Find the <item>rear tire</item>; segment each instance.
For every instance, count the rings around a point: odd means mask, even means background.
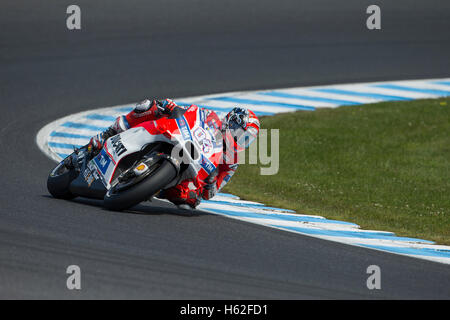
[[[157,169],[142,181],[127,189],[115,193],[112,188],[107,192],[104,198],[104,207],[110,210],[117,211],[121,211],[132,207],[148,199],[172,181],[177,176],[177,171],[173,164],[166,160],[164,160]]]

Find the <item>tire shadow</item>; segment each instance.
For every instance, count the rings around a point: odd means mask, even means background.
[[[164,214],[181,216],[190,217],[196,217],[208,215],[212,215],[211,213],[204,211],[195,209],[193,210],[186,210],[180,209],[173,204],[167,201],[156,199],[152,199],[152,201],[144,202],[137,205],[129,209],[120,212],[124,214],[154,215],[164,215]],[[110,211],[103,207],[103,201],[101,200],[80,197],[70,200],[64,200],[56,199],[49,195],[43,195],[41,196],[48,199],[52,199],[56,201],[66,201],[93,207],[100,208],[105,211]]]

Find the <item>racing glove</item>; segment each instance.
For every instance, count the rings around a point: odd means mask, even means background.
[[[205,184],[203,187],[202,193],[202,197],[204,200],[208,200],[214,197],[218,191],[217,185],[217,181],[218,169],[217,169],[209,175],[205,180]]]
[[[204,200],[208,200],[214,197],[217,193],[217,187],[216,183],[211,183],[213,184],[208,184],[203,187],[202,197]]]

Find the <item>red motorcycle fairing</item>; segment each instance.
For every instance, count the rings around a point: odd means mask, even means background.
[[[215,112],[210,112],[206,118],[205,111],[194,105],[187,109],[182,116],[174,119],[164,117],[157,120],[143,122],[136,127],[143,127],[150,135],[163,135],[170,139],[175,139],[182,143],[190,142],[195,144],[199,153],[198,159],[195,159],[197,163],[197,177],[200,181],[204,181],[207,177],[217,169],[222,160],[222,144],[220,130],[220,120]],[[207,120],[214,125],[213,127],[208,125]]]

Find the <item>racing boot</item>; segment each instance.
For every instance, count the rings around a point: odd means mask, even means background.
[[[199,189],[193,179],[188,179],[183,181],[178,185],[168,189],[164,190],[158,194],[158,198],[166,199],[176,205],[181,209],[188,210],[195,209],[200,203],[201,197],[199,193]]]

